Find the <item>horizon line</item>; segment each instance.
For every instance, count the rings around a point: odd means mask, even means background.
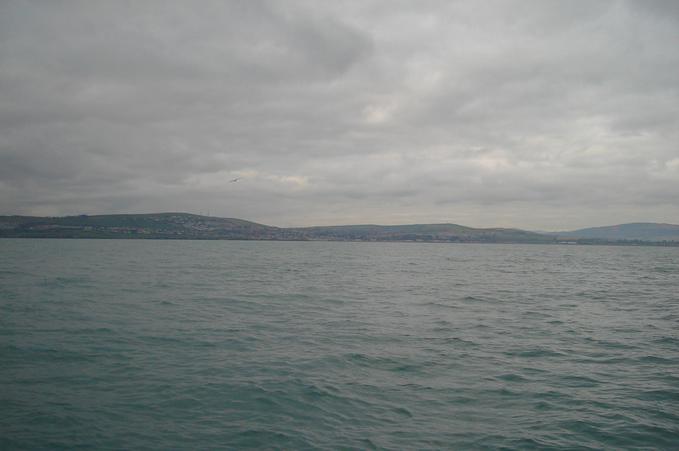
[[[679,224],[664,222],[638,221],[613,224],[590,226],[567,230],[556,230],[552,231],[531,229],[515,227],[493,226],[478,227],[465,225],[454,222],[428,222],[388,224],[370,223],[371,222],[346,224],[315,225],[293,226],[289,226],[283,227],[235,217],[218,216],[178,211],[160,211],[162,212],[138,213],[101,213],[89,214],[85,213],[75,214],[58,215],[54,216],[50,215],[45,216],[14,214],[4,214],[0,216],[11,217],[56,218],[78,217],[101,216],[129,216],[152,215],[169,215],[173,214],[188,215],[206,218],[225,219],[230,219],[248,222],[264,226],[282,229],[317,228],[318,227],[340,227],[363,226],[391,227],[402,226],[427,225],[452,225],[476,229],[494,229],[517,230],[535,233],[548,233],[571,232],[587,229],[614,227],[629,225],[638,225],[645,224],[675,226],[679,227]]]

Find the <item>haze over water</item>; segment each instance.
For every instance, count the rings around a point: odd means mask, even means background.
[[[372,449],[536,449],[673,449],[679,444],[679,254],[676,248],[643,247],[307,242],[60,240],[0,240],[0,449]]]

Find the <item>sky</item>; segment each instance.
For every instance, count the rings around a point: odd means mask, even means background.
[[[365,1],[15,1],[0,1],[0,214],[61,215],[178,211],[238,218],[279,226],[373,223],[386,224],[449,222],[478,227],[516,227],[533,230],[563,230],[636,221],[679,223],[679,1],[663,1]]]

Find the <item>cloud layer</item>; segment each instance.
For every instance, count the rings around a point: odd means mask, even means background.
[[[311,224],[453,222],[474,226],[513,226],[536,229],[562,229],[630,221],[679,221],[679,9],[674,1],[606,1],[377,2],[243,1],[221,2],[3,2],[0,6],[0,213],[59,215],[85,213],[182,211],[243,218],[280,226]]]

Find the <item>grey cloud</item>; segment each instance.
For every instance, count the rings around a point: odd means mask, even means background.
[[[675,2],[582,1],[384,2],[244,1],[218,2],[3,2],[0,12],[0,213],[59,214],[180,210],[251,219],[280,226],[329,223],[453,221],[473,225],[499,225],[556,229],[637,220],[679,222],[679,55],[673,47],[679,40],[679,23]],[[227,181],[235,176],[243,177],[237,185]]]

